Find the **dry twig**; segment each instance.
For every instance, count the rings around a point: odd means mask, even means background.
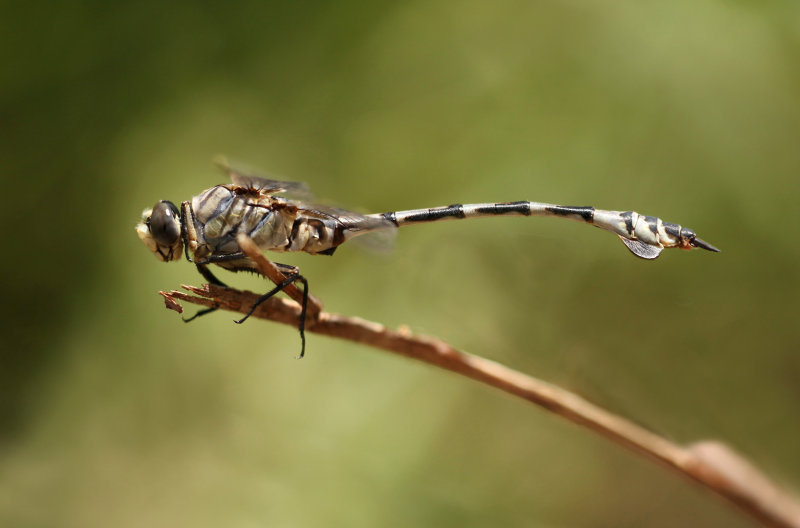
[[[486,359],[461,352],[440,340],[391,330],[379,324],[355,317],[350,317],[321,311],[321,304],[309,303],[306,331],[357,342],[425,362],[473,379],[529,401],[653,460],[691,479],[717,494],[767,526],[782,528],[800,528],[800,504],[792,497],[781,490],[748,461],[723,443],[708,441],[682,446],[663,438],[568,391]],[[192,295],[180,291],[162,292],[168,308],[178,310],[180,306],[177,300],[244,313],[248,311],[259,296],[253,293],[208,285],[197,287],[183,285]],[[252,316],[286,324],[297,326],[300,313],[299,303],[273,297],[256,309]],[[285,278],[280,270],[260,254],[257,247],[246,243],[241,247],[261,268],[262,273],[278,284]],[[299,302],[300,291],[290,295]]]

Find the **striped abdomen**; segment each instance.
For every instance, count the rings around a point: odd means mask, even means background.
[[[383,213],[379,215],[397,226],[453,219],[460,219],[502,215],[541,216],[562,217],[584,222],[617,234],[630,250],[637,256],[648,259],[656,258],[663,248],[676,247],[686,248],[697,247],[713,251],[719,250],[697,238],[694,232],[677,224],[665,222],[656,217],[640,215],[632,211],[623,212],[603,210],[588,206],[576,207],[524,201],[516,202],[475,204],[455,204],[443,207]]]

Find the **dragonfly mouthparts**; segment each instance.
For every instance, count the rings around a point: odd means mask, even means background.
[[[695,238],[691,242],[692,246],[710,251],[715,252],[720,252],[720,250],[714,246],[706,242],[699,238]]]

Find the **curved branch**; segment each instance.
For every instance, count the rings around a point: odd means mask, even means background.
[[[306,331],[353,341],[428,363],[478,381],[529,401],[651,459],[685,476],[722,497],[765,525],[782,528],[800,528],[800,504],[774,484],[748,461],[723,443],[708,441],[682,446],[665,439],[566,390],[489,360],[459,351],[443,341],[429,337],[412,335],[408,330],[393,331],[380,324],[362,319],[322,311],[318,301],[307,317]],[[259,296],[253,293],[209,285],[198,287],[183,285],[191,294],[178,291],[161,292],[168,308],[181,312],[179,300],[209,307],[216,307],[245,314]],[[301,308],[296,302],[274,297],[258,307],[251,316],[297,326]],[[275,268],[278,275],[262,270],[276,280],[280,280],[280,271]]]

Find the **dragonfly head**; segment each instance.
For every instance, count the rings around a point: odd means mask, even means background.
[[[179,258],[182,250],[181,228],[180,215],[176,206],[171,202],[163,200],[156,203],[152,209],[146,209],[142,215],[142,221],[137,225],[136,230],[139,237],[156,256],[160,260],[166,262]]]
[[[685,248],[683,249],[699,248],[714,252],[720,252],[719,249],[697,237],[695,233],[691,229],[685,228],[681,228],[680,233],[680,247]]]

